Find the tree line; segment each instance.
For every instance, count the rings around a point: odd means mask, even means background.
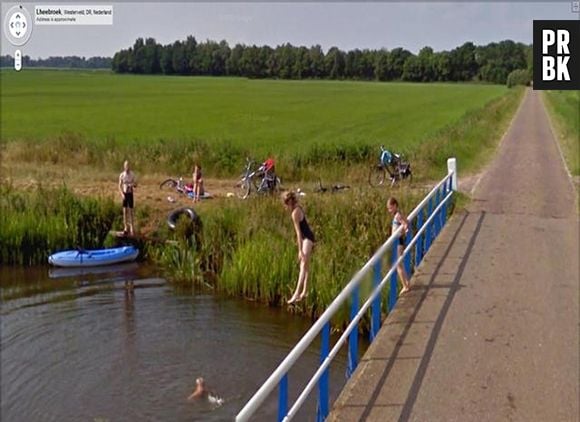
[[[52,56],[45,59],[40,58],[36,59],[32,59],[26,55],[22,57],[22,64],[24,68],[29,67],[44,67],[61,68],[84,69],[111,69],[112,65],[112,58],[108,57],[92,57],[88,58],[76,56],[67,56],[63,57],[59,56]],[[14,67],[14,58],[9,55],[0,56],[0,67]]]
[[[132,47],[117,52],[112,59],[112,71],[120,73],[180,75],[237,76],[253,78],[308,79],[342,79],[391,81],[398,80],[418,82],[451,81],[481,81],[505,85],[511,72],[518,70],[530,75],[532,63],[532,46],[508,40],[490,43],[484,46],[476,46],[470,41],[450,51],[435,52],[431,47],[423,47],[417,55],[403,48],[372,50],[368,49],[344,51],[334,46],[325,53],[320,45],[308,47],[286,44],[275,47],[236,44],[232,49],[226,41],[217,42],[210,40],[198,42],[193,35],[184,40],[165,45],[158,44],[154,38],[138,38]]]

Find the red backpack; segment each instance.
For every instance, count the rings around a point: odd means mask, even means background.
[[[275,166],[275,162],[273,158],[268,158],[264,163],[264,170],[267,171],[273,171]]]

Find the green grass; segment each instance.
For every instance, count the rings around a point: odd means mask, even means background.
[[[290,217],[278,198],[255,198],[244,202],[234,201],[220,208],[199,210],[203,228],[192,245],[182,242],[182,235],[176,234],[177,243],[153,248],[151,256],[167,270],[170,279],[179,284],[209,286],[215,291],[235,297],[241,297],[270,306],[283,306],[292,293],[298,276],[298,269],[296,240]],[[424,193],[399,190],[389,192],[384,189],[353,189],[342,194],[308,195],[302,199],[309,221],[318,240],[312,258],[308,300],[291,310],[313,317],[320,315],[353,276],[387,238],[390,232],[392,219],[384,208],[389,194],[395,194],[404,210],[408,212],[419,202]],[[342,327],[348,320],[348,307],[344,307],[332,322],[335,327]],[[370,275],[362,290],[369,291]],[[384,269],[390,256],[387,252]]]
[[[580,91],[545,91],[546,104],[555,125],[556,135],[561,146],[566,162],[568,169],[573,176],[580,176]]]
[[[364,161],[374,154],[381,143],[396,151],[410,152],[420,150],[420,146],[462,121],[468,112],[481,109],[491,101],[512,93],[502,86],[459,84],[428,84],[310,81],[249,80],[236,78],[218,78],[115,75],[101,72],[29,70],[20,73],[1,71],[1,139],[6,142],[24,141],[34,150],[20,158],[61,162],[70,150],[75,157],[69,161],[117,167],[124,156],[131,156],[137,167],[169,167],[175,171],[186,171],[197,158],[215,173],[234,174],[240,170],[245,154],[260,158],[272,153],[290,169],[311,166],[327,161]]]

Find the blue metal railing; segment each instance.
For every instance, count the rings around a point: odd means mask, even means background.
[[[457,188],[456,160],[452,157],[448,161],[448,175],[442,179],[408,216],[409,230],[404,251],[399,257],[396,248],[399,236],[403,233],[400,226],[356,274],[253,396],[236,416],[236,421],[248,421],[275,388],[279,387],[278,421],[289,421],[294,417],[313,389],[318,385],[317,421],[324,421],[330,411],[329,396],[329,365],[348,338],[347,376],[350,377],[355,370],[358,363],[358,323],[370,307],[371,311],[370,342],[374,340],[380,328],[381,304],[381,293],[384,287],[389,285],[389,293],[387,301],[387,308],[390,313],[396,304],[398,295],[398,289],[396,269],[400,262],[404,265],[408,275],[412,274],[430,248],[434,239],[441,231],[446,221],[448,205],[453,193]],[[297,360],[315,339],[321,333],[321,344],[320,365],[292,406],[288,410],[288,372]],[[350,323],[332,348],[330,348],[330,319],[349,299],[351,300]],[[372,285],[373,289],[370,295],[363,304],[359,306],[359,287],[365,276],[373,271]],[[385,276],[382,276],[382,259],[391,250],[390,266]],[[414,249],[414,261],[411,255]]]

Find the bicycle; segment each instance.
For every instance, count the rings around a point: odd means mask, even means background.
[[[350,189],[350,185],[340,184],[334,184],[334,185],[330,187],[326,187],[322,185],[321,177],[320,179],[319,177],[318,184],[318,185],[314,190],[315,193],[324,193],[328,192],[335,193],[342,190],[349,189]]]
[[[374,187],[383,185],[386,180],[390,180],[390,187],[394,186],[398,182],[405,180],[412,181],[412,174],[410,162],[405,161],[403,156],[399,154],[394,154],[387,150],[381,144],[380,149],[379,163],[371,166],[368,179],[370,185]]]
[[[173,178],[169,178],[164,181],[160,184],[160,189],[168,188],[173,190],[174,189],[177,193],[181,194],[188,195],[193,192],[193,184],[189,183],[187,184],[183,182],[183,178],[181,176],[179,179]]]
[[[238,198],[245,199],[254,191],[258,194],[272,194],[279,191],[281,184],[280,178],[266,171],[264,163],[254,170],[256,162],[246,157],[246,165],[243,173],[240,177],[240,181],[235,186]],[[255,183],[257,179],[259,179],[259,184]]]

